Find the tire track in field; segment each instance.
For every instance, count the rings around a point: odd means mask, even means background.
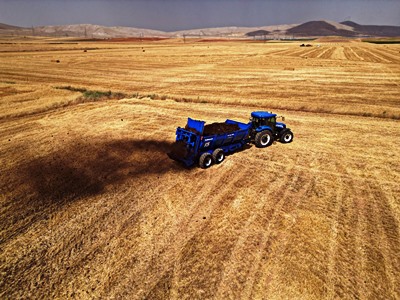
[[[280,239],[278,243],[276,242],[278,238],[285,235],[295,223],[293,214],[296,214],[297,208],[301,202],[297,199],[303,199],[310,189],[313,182],[308,180],[305,172],[296,168],[300,161],[291,164],[291,169],[288,169],[288,163],[282,168],[286,174],[285,179],[280,179],[279,184],[272,184],[276,187],[272,193],[273,198],[282,198],[269,206],[267,211],[257,208],[260,212],[255,216],[250,217],[246,222],[246,226],[255,230],[246,230],[245,235],[242,235],[231,255],[231,261],[235,260],[241,262],[231,269],[225,268],[225,277],[220,285],[217,298],[244,299],[266,294],[266,288],[270,283],[270,272],[264,267],[269,261],[269,257],[273,260],[275,256],[282,257],[281,253],[285,252],[291,239],[287,238]],[[254,157],[255,161],[263,162],[263,158]],[[271,252],[272,247],[278,247],[278,250]],[[285,224],[287,225],[284,229],[277,227]],[[294,204],[286,198],[296,201]],[[315,156],[312,161],[318,159]],[[262,206],[260,202],[256,204]]]
[[[358,47],[354,47],[353,49],[354,53],[356,53],[361,59],[362,57],[362,61],[369,62],[379,62],[375,59],[371,58],[363,48]]]
[[[238,184],[247,186],[246,182],[251,178],[251,171],[245,171],[245,174],[238,175],[236,172],[230,172],[228,174],[224,179],[231,183],[227,185],[228,190],[218,197],[221,200],[216,202],[214,206],[219,203],[217,212],[214,208],[212,209],[213,213],[209,222],[208,222],[206,227],[209,227],[219,220],[219,223],[223,224],[221,218],[217,218],[218,215],[230,215],[229,210],[225,210],[225,206],[231,207],[230,196],[232,196],[232,189],[235,185],[237,190]],[[181,299],[187,294],[183,293],[187,290],[179,287],[182,277],[187,278],[187,270],[182,270],[181,263],[175,262],[175,268],[172,281],[172,286],[178,286],[180,290],[172,289],[173,298]],[[202,235],[195,231],[192,232],[192,236],[186,242],[184,247],[195,246],[200,242],[193,243],[193,241],[201,240],[209,238],[213,238],[215,234],[218,236],[218,233],[213,234],[214,230],[211,232],[209,231]],[[156,285],[148,296],[150,298],[156,294],[158,294],[157,291],[161,288],[159,284]],[[196,290],[203,293],[208,291],[208,287],[204,287]],[[209,245],[218,245],[218,243],[214,243],[208,242]],[[211,194],[217,193],[217,190],[212,190]],[[224,248],[229,252],[231,247],[227,247]],[[201,248],[193,254],[201,252]],[[208,192],[205,198],[209,198]],[[179,248],[183,248],[183,246],[179,244]],[[220,261],[222,266],[224,260]],[[229,232],[225,234],[229,236]],[[190,246],[188,243],[192,241]],[[232,176],[235,173],[237,175]],[[223,199],[229,199],[224,201]],[[201,206],[205,206],[203,203]],[[199,273],[203,275],[203,272]],[[182,256],[181,252],[180,256]]]
[[[400,242],[399,225],[389,204],[386,196],[378,182],[378,177],[376,183],[366,185],[370,193],[374,197],[369,206],[370,229],[374,234],[371,238],[369,253],[370,255],[368,263],[374,265],[373,269],[376,273],[377,280],[380,284],[381,290],[376,290],[376,294],[372,297],[377,297],[385,291],[390,291],[396,298],[400,297],[400,281],[399,277],[400,273]]]
[[[302,55],[306,54],[306,53],[311,51],[312,50],[302,48],[300,49],[295,49],[291,48],[279,53],[279,55],[283,56],[298,57],[302,57]]]
[[[352,54],[356,57],[358,61],[364,61],[364,58],[359,55],[358,55],[354,49],[354,47],[349,47],[350,50]]]
[[[342,174],[342,173],[331,170],[311,169],[307,166],[298,165],[294,168],[301,170],[305,170],[303,171],[310,172],[320,174],[335,176],[339,176],[343,178],[344,179],[350,179],[359,183],[368,182],[374,182],[375,179],[367,178],[358,178],[353,175],[349,173],[345,174],[347,173]],[[399,184],[395,181],[390,181],[385,179],[385,180],[381,179],[381,182],[390,185],[396,186]],[[283,163],[276,161],[272,161],[269,163],[276,165],[276,166],[285,167],[285,163]]]
[[[344,50],[344,54],[347,60],[354,61],[360,61],[361,59],[357,56],[355,54],[352,50],[351,47],[345,47]]]
[[[156,252],[155,244],[152,240],[154,235],[159,234],[155,225],[156,219],[152,216],[152,212],[156,211],[161,202],[158,196],[164,193],[162,186],[155,187],[148,181],[147,183],[146,202],[140,201],[141,191],[134,191],[134,195],[128,188],[124,195],[119,195],[117,200],[108,211],[112,214],[103,220],[107,227],[105,230],[95,229],[100,232],[108,232],[109,234],[105,240],[107,246],[103,245],[102,250],[99,255],[98,251],[91,253],[89,257],[85,258],[86,263],[81,262],[91,270],[97,269],[96,271],[102,274],[108,274],[108,279],[99,286],[103,287],[99,292],[105,297],[109,295],[109,291],[122,279],[126,278],[126,270],[141,269],[144,261],[148,260],[150,255],[145,255],[141,248],[145,248],[151,255]],[[121,245],[114,244],[114,249],[126,248],[126,251],[113,251],[110,257],[111,261],[104,261],[104,253],[108,253],[113,247],[107,245],[118,240]],[[150,233],[146,231],[148,226],[154,226],[154,230]],[[91,222],[94,224],[102,223],[98,217],[99,220]],[[126,199],[135,198],[135,203]],[[94,235],[88,227],[89,232],[85,234]],[[136,247],[132,248],[132,243],[137,242]],[[74,282],[75,278],[71,276],[70,281]],[[110,263],[115,264],[110,270]],[[81,278],[84,282],[86,278]],[[150,260],[153,261],[153,256]],[[140,238],[140,245],[138,242]],[[90,279],[90,272],[88,276]]]
[[[368,289],[366,280],[364,279],[368,277],[366,263],[366,253],[367,243],[365,237],[368,231],[367,224],[369,221],[367,217],[366,209],[365,209],[368,204],[366,203],[365,199],[368,199],[369,195],[365,189],[361,189],[355,193],[354,206],[358,214],[357,219],[357,223],[354,229],[355,233],[355,248],[358,252],[355,259],[355,266],[357,270],[357,277],[356,277],[358,289],[359,294],[361,299],[366,299],[368,295],[365,293]],[[352,182],[352,186],[354,186],[355,182]]]
[[[254,299],[259,291],[258,295],[266,295],[270,283],[269,276],[270,274],[263,269],[264,264],[263,260],[272,254],[270,245],[283,234],[278,232],[281,230],[278,223],[285,217],[285,213],[295,212],[301,203],[300,199],[304,199],[305,195],[309,191],[312,181],[305,182],[307,177],[303,172],[295,171],[292,178],[283,185],[284,192],[276,192],[276,197],[282,197],[282,198],[277,205],[270,220],[264,219],[268,222],[263,225],[268,228],[267,232],[262,234],[260,249],[257,253],[255,265],[258,267],[252,269],[246,282],[244,290],[241,296],[246,299]],[[287,248],[290,240],[287,238],[279,241],[279,252],[284,253]],[[293,223],[292,224],[284,228],[284,230],[289,230]],[[285,197],[290,199],[297,202],[293,205],[293,202],[289,201]],[[291,218],[295,218],[292,215],[288,214]],[[291,195],[295,196],[291,199]],[[288,190],[288,185],[291,187]]]
[[[134,294],[136,290],[144,291],[143,287],[138,282],[142,283],[147,280],[146,284],[151,284],[153,278],[141,278],[145,274],[147,269],[157,275],[164,274],[164,269],[160,267],[160,263],[157,259],[164,260],[170,257],[168,251],[171,246],[162,243],[158,238],[161,233],[167,238],[176,230],[175,224],[169,224],[168,228],[165,223],[159,224],[161,222],[165,222],[165,219],[170,220],[169,214],[164,215],[157,215],[157,209],[164,201],[158,197],[166,192],[161,184],[151,188],[150,193],[146,193],[146,199],[156,199],[151,206],[147,205],[148,201],[142,203],[142,209],[133,214],[139,214],[136,219],[140,219],[138,223],[130,222],[131,218],[123,219],[116,222],[121,224],[118,238],[121,240],[131,240],[136,246],[133,248],[122,245],[122,247],[131,248],[131,251],[121,253],[114,259],[118,263],[120,267],[114,267],[110,273],[109,277],[113,278],[112,282],[107,282],[106,287],[103,291],[103,297],[107,297],[118,293],[120,297],[123,290],[130,290],[129,294]],[[125,208],[129,211],[129,205]],[[153,267],[157,271],[151,270]],[[162,177],[161,180],[166,180]],[[126,269],[129,270],[127,274]]]
[[[304,52],[306,53],[300,55],[300,57],[305,57],[314,58],[318,56],[319,55],[315,55],[313,54],[318,53],[322,50],[320,48],[316,48],[311,50],[307,52]]]
[[[209,194],[206,195],[206,199],[213,195],[218,195],[213,202],[208,210],[209,214],[207,223],[200,229],[203,233],[196,231],[186,240],[180,248],[181,250],[179,254],[178,271],[175,278],[177,285],[177,291],[178,299],[187,298],[193,298],[194,294],[200,297],[213,297],[216,292],[216,287],[219,283],[224,262],[230,255],[233,245],[238,238],[237,233],[241,225],[237,215],[229,213],[226,207],[231,207],[234,198],[236,194],[232,191],[242,188],[251,177],[251,170],[246,169],[241,172],[229,172],[229,174],[225,179],[225,184],[219,185]],[[193,270],[197,270],[196,274],[193,274]],[[219,189],[224,186],[223,192]],[[214,278],[211,282],[209,278]]]
[[[383,49],[374,49],[375,53],[376,53],[380,56],[381,56],[386,59],[392,63],[399,64],[400,62],[400,57],[398,55],[394,55],[390,53],[386,52],[385,53]]]
[[[336,51],[337,47],[331,47],[329,48],[317,56],[318,58],[325,59],[330,59],[332,58],[332,54]]]
[[[127,274],[126,269],[131,270],[142,270],[149,259],[153,260],[153,255],[156,251],[155,243],[152,242],[153,236],[158,234],[155,224],[157,220],[150,214],[160,203],[158,196],[163,192],[159,187],[149,190],[146,194],[146,204],[138,204],[137,208],[133,210],[131,202],[125,200],[133,196],[131,195],[124,197],[120,200],[124,205],[121,206],[115,205],[113,220],[106,220],[112,224],[116,224],[116,228],[110,231],[115,231],[115,236],[121,245],[116,245],[116,249],[123,248],[127,250],[123,252],[113,253],[112,260],[115,264],[110,271],[109,267],[110,261],[102,266],[102,262],[93,262],[95,258],[90,261],[95,266],[101,266],[105,269],[97,271],[106,273],[111,280],[106,281],[103,285],[102,293],[103,297],[107,296],[127,278]],[[147,228],[153,224],[154,230],[149,233]],[[135,281],[130,287],[137,287]],[[140,198],[139,191],[135,198]],[[149,206],[149,199],[153,199]],[[148,252],[143,252],[143,247]],[[132,247],[132,244],[136,244],[136,247]]]
[[[374,57],[379,61],[377,62],[384,63],[392,63],[392,61],[383,55],[379,54],[379,51],[378,54],[376,49],[369,49],[367,50],[365,49],[366,52],[370,54],[369,55]]]
[[[350,201],[346,201],[340,206],[338,216],[338,232],[339,246],[337,247],[335,269],[335,274],[338,280],[336,282],[334,287],[335,295],[342,299],[346,297],[355,298],[359,298],[356,276],[357,272],[355,271],[354,264],[356,260],[356,254],[354,242],[355,240],[354,224],[357,224],[357,214],[352,207]],[[351,200],[346,197],[346,200]]]
[[[202,276],[207,276],[208,272],[204,271],[193,274],[192,267],[185,268],[184,264],[194,265],[194,268],[203,267],[204,259],[196,260],[196,253],[201,255],[202,249],[198,246],[202,244],[202,240],[210,234],[206,230],[204,234],[198,233],[203,231],[210,226],[211,221],[209,217],[219,204],[229,198],[235,185],[243,180],[244,173],[236,172],[231,172],[229,169],[224,172],[219,172],[217,176],[213,178],[213,183],[204,185],[197,191],[194,186],[193,194],[198,193],[192,200],[193,204],[181,221],[178,227],[174,227],[173,232],[164,231],[162,235],[174,237],[172,244],[168,244],[159,249],[152,249],[153,254],[152,257],[159,257],[154,259],[145,266],[139,268],[135,268],[134,274],[119,282],[118,287],[114,287],[111,293],[117,297],[129,286],[136,285],[137,289],[141,291],[137,296],[143,297],[151,299],[155,295],[159,294],[161,289],[169,288],[180,299],[187,295],[196,294],[196,290],[205,290],[212,294],[213,288],[208,286],[207,280],[200,282],[196,281]],[[184,287],[187,280],[197,280],[186,288],[181,287],[183,281]],[[185,251],[194,251],[192,256],[185,254]],[[220,189],[221,185],[225,187],[225,192],[221,193]],[[213,198],[210,204],[210,195],[221,195]],[[198,172],[209,172],[214,170],[201,170]],[[193,223],[196,219],[205,221]],[[196,289],[195,285],[204,285]],[[134,283],[140,281],[140,286]],[[152,277],[146,276],[153,273]],[[206,174],[202,174],[204,178]],[[167,273],[171,273],[169,277]],[[166,280],[168,282],[161,283]]]
[[[287,49],[278,51],[271,53],[272,55],[277,56],[293,56],[293,54],[298,53],[300,53],[304,50],[297,50],[299,49],[294,50],[294,48],[289,48],[291,49]]]
[[[333,225],[329,254],[327,283],[329,299],[338,298],[379,298],[383,295],[397,295],[395,289],[398,285],[395,274],[399,274],[399,259],[393,256],[400,252],[398,228],[397,222],[387,202],[382,202],[386,197],[375,181],[366,180],[357,185],[349,177],[343,178],[336,176],[339,183],[335,184],[336,190],[336,198],[334,211],[336,216]],[[347,174],[347,169],[338,163],[337,170]],[[367,187],[362,189],[356,189],[357,186]],[[385,216],[388,221],[384,222]]]
[[[331,50],[332,47],[329,47],[325,49],[322,49],[321,53],[316,56],[316,58],[320,58],[324,55],[326,55],[324,54]]]
[[[335,185],[340,187],[336,192],[335,201],[331,203],[334,204],[334,218],[332,221],[332,235],[330,239],[329,249],[328,256],[328,263],[327,284],[327,299],[335,299],[335,266],[337,257],[338,245],[337,234],[338,236],[338,224],[337,220],[339,219],[340,212],[343,202],[343,179],[338,175],[336,178],[337,184]]]
[[[237,241],[233,247],[231,255],[226,261],[224,265],[222,278],[219,284],[218,291],[216,295],[216,299],[231,298],[242,298],[240,294],[241,292],[240,287],[244,285],[243,281],[245,277],[247,283],[248,279],[248,276],[254,266],[259,264],[260,258],[260,252],[263,248],[266,241],[267,235],[263,232],[263,228],[255,227],[252,231],[250,228],[261,218],[266,218],[271,220],[271,222],[275,219],[285,199],[271,195],[279,193],[277,191],[283,190],[289,180],[292,173],[288,172],[284,179],[280,181],[274,181],[268,188],[269,190],[267,194],[262,195],[252,211],[255,211],[246,220],[240,231],[241,233]],[[256,244],[258,245],[255,257],[249,258],[249,253],[246,248],[246,244],[252,245]],[[278,199],[271,204],[268,200],[269,198]],[[271,211],[264,207],[268,204],[272,207]],[[266,209],[268,211],[267,216],[260,216],[265,213]],[[250,249],[254,252],[254,249]],[[249,241],[251,238],[252,242]]]
[[[365,282],[359,278],[365,278],[364,253],[364,243],[363,239],[365,230],[365,220],[363,212],[360,210],[364,204],[363,199],[365,195],[361,195],[354,189],[355,183],[350,176],[343,177],[339,174],[348,175],[347,168],[340,163],[336,164],[337,175],[335,175],[336,184],[334,185],[336,194],[335,199],[334,213],[332,220],[332,233],[330,239],[328,258],[327,289],[327,298],[332,299],[339,297],[343,298],[347,295],[364,298],[364,293],[366,289]],[[353,256],[354,261],[346,261],[346,264],[341,266],[340,263],[343,259],[343,255],[341,255],[341,248],[345,251],[350,248],[346,245],[347,241],[342,241],[340,231],[344,230],[345,235],[349,235],[349,231],[354,233],[354,238],[349,237],[348,244],[354,245],[352,252],[358,253]],[[356,270],[354,273],[359,275],[358,277],[353,275],[341,276],[343,271],[347,273],[352,264]],[[343,220],[344,217],[351,218],[355,218],[352,224],[353,228],[347,227],[347,220]],[[356,278],[356,281],[348,283],[346,278]],[[346,216],[346,209],[351,213]],[[353,208],[354,212],[350,209]],[[353,197],[356,197],[353,201]]]
[[[389,63],[391,62],[386,59],[383,59],[383,58],[379,56],[374,54],[371,50],[368,50],[364,48],[355,47],[357,54],[358,54],[365,59],[363,60],[365,61],[377,63]]]
[[[263,53],[263,55],[267,56],[271,56],[282,55],[282,53],[284,53],[288,51],[288,49],[283,49],[279,50],[271,51]]]
[[[365,222],[366,218],[362,209],[364,205],[363,199],[368,198],[368,193],[363,189],[356,189],[357,186],[353,179],[349,178],[344,181],[342,196],[343,200],[341,206],[338,207],[337,222],[337,248],[335,258],[331,258],[335,261],[334,270],[332,273],[331,281],[335,282],[334,287],[334,296],[341,298],[363,298],[366,290],[369,290],[363,278],[369,274],[365,267],[364,263],[366,245],[364,240],[365,236]],[[339,164],[338,167],[339,173],[342,168],[343,173],[347,173],[346,167]]]
[[[176,241],[171,245],[164,245],[159,249],[152,248],[149,252],[151,252],[152,260],[145,264],[132,266],[134,271],[130,276],[126,276],[120,275],[120,280],[115,280],[113,285],[109,287],[109,291],[105,294],[115,295],[119,295],[128,287],[134,286],[136,289],[141,291],[141,296],[142,298],[150,291],[149,286],[153,287],[152,290],[168,271],[171,266],[176,259],[177,247],[182,246]],[[174,256],[175,258],[171,258],[170,262],[166,264],[160,269],[161,262],[154,259],[156,253],[163,253],[164,256]],[[173,234],[180,239],[179,230],[174,223],[169,229],[163,231],[163,236],[169,236]],[[215,189],[215,185],[202,185],[197,192],[200,194],[211,193]],[[204,206],[204,202],[208,199],[199,197],[204,201],[196,201],[196,199],[192,199],[192,207],[194,206],[199,207]],[[225,172],[219,174],[215,179],[217,183],[223,182],[224,178]],[[139,279],[148,273],[156,275],[156,278],[145,278]],[[149,246],[156,244],[158,243],[152,240],[148,240]],[[181,221],[187,225],[191,221],[186,219]],[[165,194],[159,191],[158,194]],[[190,208],[187,212],[191,212]],[[192,186],[192,188],[197,187],[197,186]],[[141,284],[136,283],[141,281]],[[130,259],[124,258],[128,261]],[[114,273],[121,273],[118,271]],[[160,186],[159,188],[156,190],[160,190]],[[187,216],[183,217],[187,219]],[[185,225],[181,226],[185,228]],[[181,220],[174,220],[179,221]]]
[[[209,209],[207,216],[208,221],[203,227],[193,233],[188,237],[180,248],[174,276],[174,283],[177,288],[175,294],[175,299],[181,299],[182,297],[189,298],[195,294],[194,292],[202,294],[207,292],[208,288],[210,293],[215,293],[215,288],[208,287],[205,279],[204,286],[191,291],[188,295],[184,287],[188,285],[187,280],[190,276],[190,268],[184,268],[184,264],[190,263],[190,255],[187,255],[187,251],[194,248],[199,250],[191,253],[195,255],[203,251],[197,248],[202,244],[201,241],[204,241],[213,248],[218,248],[218,244],[224,244],[223,248],[227,254],[224,257],[228,256],[231,248],[229,245],[235,241],[225,242],[226,238],[222,234],[222,243],[209,241],[219,236],[218,230],[224,230],[218,227],[226,227],[227,219],[236,217],[230,215],[229,209],[232,205],[233,199],[236,193],[232,193],[232,190],[237,190],[239,185],[245,185],[249,178],[251,171],[244,169],[241,175],[236,174],[232,177],[232,172],[228,172],[221,182],[224,187],[224,192],[220,194]],[[219,194],[216,189],[209,193],[205,194],[200,198],[208,199],[211,194]],[[228,237],[231,236],[235,239],[236,228],[233,233],[231,231],[224,234]],[[203,205],[193,207],[194,212],[201,211]],[[225,259],[219,260],[219,270],[223,266]],[[204,255],[209,259],[215,255],[215,252],[210,255]],[[232,224],[235,229],[238,224]],[[202,229],[209,229],[201,233]],[[217,275],[222,274],[220,270]],[[197,265],[194,261],[192,265]],[[203,275],[207,276],[206,271]],[[218,284],[217,280],[214,285]],[[222,219],[219,215],[223,215]],[[200,213],[201,216],[205,213]],[[202,255],[200,253],[200,260]],[[195,278],[189,280],[195,280]]]
[[[143,183],[143,187],[146,191],[146,201],[140,201],[142,190],[130,189],[126,189],[122,194],[118,194],[117,189],[113,194],[118,196],[116,201],[109,201],[112,203],[108,208],[105,214],[99,216],[85,227],[87,231],[84,235],[93,236],[97,230],[99,235],[102,232],[108,232],[109,234],[106,239],[107,243],[116,239],[122,238],[123,242],[138,236],[141,238],[148,233],[146,227],[153,223],[155,219],[151,216],[152,212],[157,211],[156,207],[160,205],[160,200],[158,196],[164,192],[162,186],[155,187],[148,181]],[[117,259],[118,263],[125,260],[123,267],[131,266],[133,268],[137,267],[136,262],[137,253],[129,251],[124,253]],[[85,265],[101,266],[105,263],[96,261],[98,259],[94,254]],[[115,268],[112,272],[107,272],[114,278],[118,278],[118,274],[119,269]],[[102,223],[101,219],[105,224],[93,230],[91,225]],[[153,251],[155,242],[150,242],[151,248]],[[107,252],[108,247],[104,247],[104,252]],[[145,239],[145,242],[149,241],[151,237]],[[129,249],[129,245],[124,244]],[[105,226],[104,230],[100,227]]]

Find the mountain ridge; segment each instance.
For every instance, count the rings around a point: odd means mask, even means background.
[[[80,24],[60,25],[40,26],[29,28],[22,27],[0,23],[0,34],[7,35],[25,35],[59,37],[73,37],[96,38],[102,39],[111,38],[138,37],[152,37],[175,38],[196,37],[200,38],[204,37],[247,38],[261,36],[270,38],[291,37],[317,37],[332,36],[355,37],[377,36],[380,37],[400,37],[400,26],[376,25],[362,25],[351,21],[337,22],[326,20],[320,20],[316,21],[310,21],[300,24],[286,24],[252,27],[245,27],[233,26],[182,30],[169,32],[158,30],[142,28],[118,26],[105,26],[90,24]]]
[[[14,30],[23,29],[28,29],[26,28],[17,26],[8,24],[0,23],[0,30],[8,30],[12,29],[10,30],[16,29]]]

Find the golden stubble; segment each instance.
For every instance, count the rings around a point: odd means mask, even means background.
[[[34,44],[20,44],[10,52],[0,52],[1,138],[0,296],[4,298],[63,298],[86,299],[98,298],[163,299],[331,299],[399,298],[400,252],[399,224],[400,218],[400,158],[398,152],[400,137],[398,115],[399,47],[358,43],[314,43],[312,48],[303,49],[296,43],[200,42],[184,44],[180,41],[141,43],[50,44],[42,40]],[[296,138],[290,145],[277,143],[266,149],[251,148],[228,156],[224,162],[209,169],[184,169],[166,156],[177,126],[184,126],[187,117],[215,122],[229,118],[246,122],[252,110],[270,110],[284,115]],[[67,86],[137,95],[120,100],[76,101],[82,93],[53,88],[57,86]]]

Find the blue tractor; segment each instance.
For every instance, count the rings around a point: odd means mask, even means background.
[[[278,141],[282,143],[289,143],[293,141],[293,133],[284,123],[275,121],[279,117],[271,112],[257,111],[251,113],[250,123],[244,123],[228,119],[223,123],[216,123],[205,125],[205,121],[194,120],[189,118],[185,128],[178,127],[176,131],[176,140],[168,154],[170,158],[183,163],[187,166],[191,166],[198,162],[201,168],[209,168],[213,163],[220,164],[225,158],[225,154],[234,152],[249,143],[254,143],[257,147],[262,148],[270,146],[274,141]]]
[[[251,116],[249,126],[251,123],[251,128],[250,133],[251,139],[257,147],[262,148],[271,145],[276,139],[282,143],[288,143],[292,142],[293,138],[293,133],[284,123],[276,121],[277,115],[269,112],[257,111],[251,113]]]

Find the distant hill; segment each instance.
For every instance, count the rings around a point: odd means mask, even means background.
[[[21,30],[26,28],[11,25],[0,23],[0,30]]]
[[[252,37],[261,36],[265,36],[270,34],[270,32],[265,30],[258,30],[254,31],[246,33],[246,36]]]
[[[343,22],[339,23],[328,21],[322,20],[324,21],[313,21],[307,22],[297,26],[291,28],[287,30],[287,34],[296,36],[311,37],[335,36],[350,37],[363,37],[367,36],[382,37],[396,37],[400,36],[400,26],[391,26],[369,25],[361,25],[354,22],[348,21]]]
[[[73,25],[47,26],[34,27],[35,35],[54,36],[72,36],[77,37],[100,38],[109,38],[132,37],[150,36],[165,37],[169,35],[162,31],[130,27],[109,27],[97,25],[87,24],[75,24]]]
[[[287,30],[287,34],[291,35],[300,36],[336,36],[353,37],[358,35],[351,27],[344,24],[326,21],[310,21],[297,26],[291,28]]]
[[[104,38],[136,37],[169,37],[171,34],[161,31],[148,29],[129,27],[110,27],[97,25],[87,24],[60,25],[48,26],[41,26],[30,28],[25,28],[4,24],[0,24],[0,34],[45,36],[54,37],[69,37]]]
[[[211,37],[234,38],[252,38],[263,37],[277,39],[297,37],[318,37],[331,36],[354,37],[376,36],[377,37],[393,37],[400,36],[400,26],[391,26],[361,25],[354,22],[348,21],[340,23],[324,20],[312,21],[301,24],[292,24],[274,25],[258,27],[238,27],[234,26],[226,27],[194,29],[169,32],[140,28],[128,27],[111,27],[88,24],[58,25],[52,26],[41,26],[30,28],[26,28],[10,25],[0,23],[0,35],[12,35],[62,37],[101,38],[102,39],[113,38],[142,37],[159,37],[163,38],[174,37],[194,37],[198,38]]]
[[[400,36],[400,26],[394,26],[372,25],[361,25],[354,22],[348,21],[344,21],[346,22],[341,22],[341,24],[351,27],[360,35],[388,37],[396,37]]]
[[[258,27],[237,27],[233,26],[229,27],[207,28],[184,30],[173,32],[168,32],[174,37],[181,37],[185,36],[204,37],[210,36],[221,37],[248,37],[247,33],[252,32],[259,31],[278,32],[284,34],[286,30],[298,24],[284,24],[282,25],[274,25]]]

